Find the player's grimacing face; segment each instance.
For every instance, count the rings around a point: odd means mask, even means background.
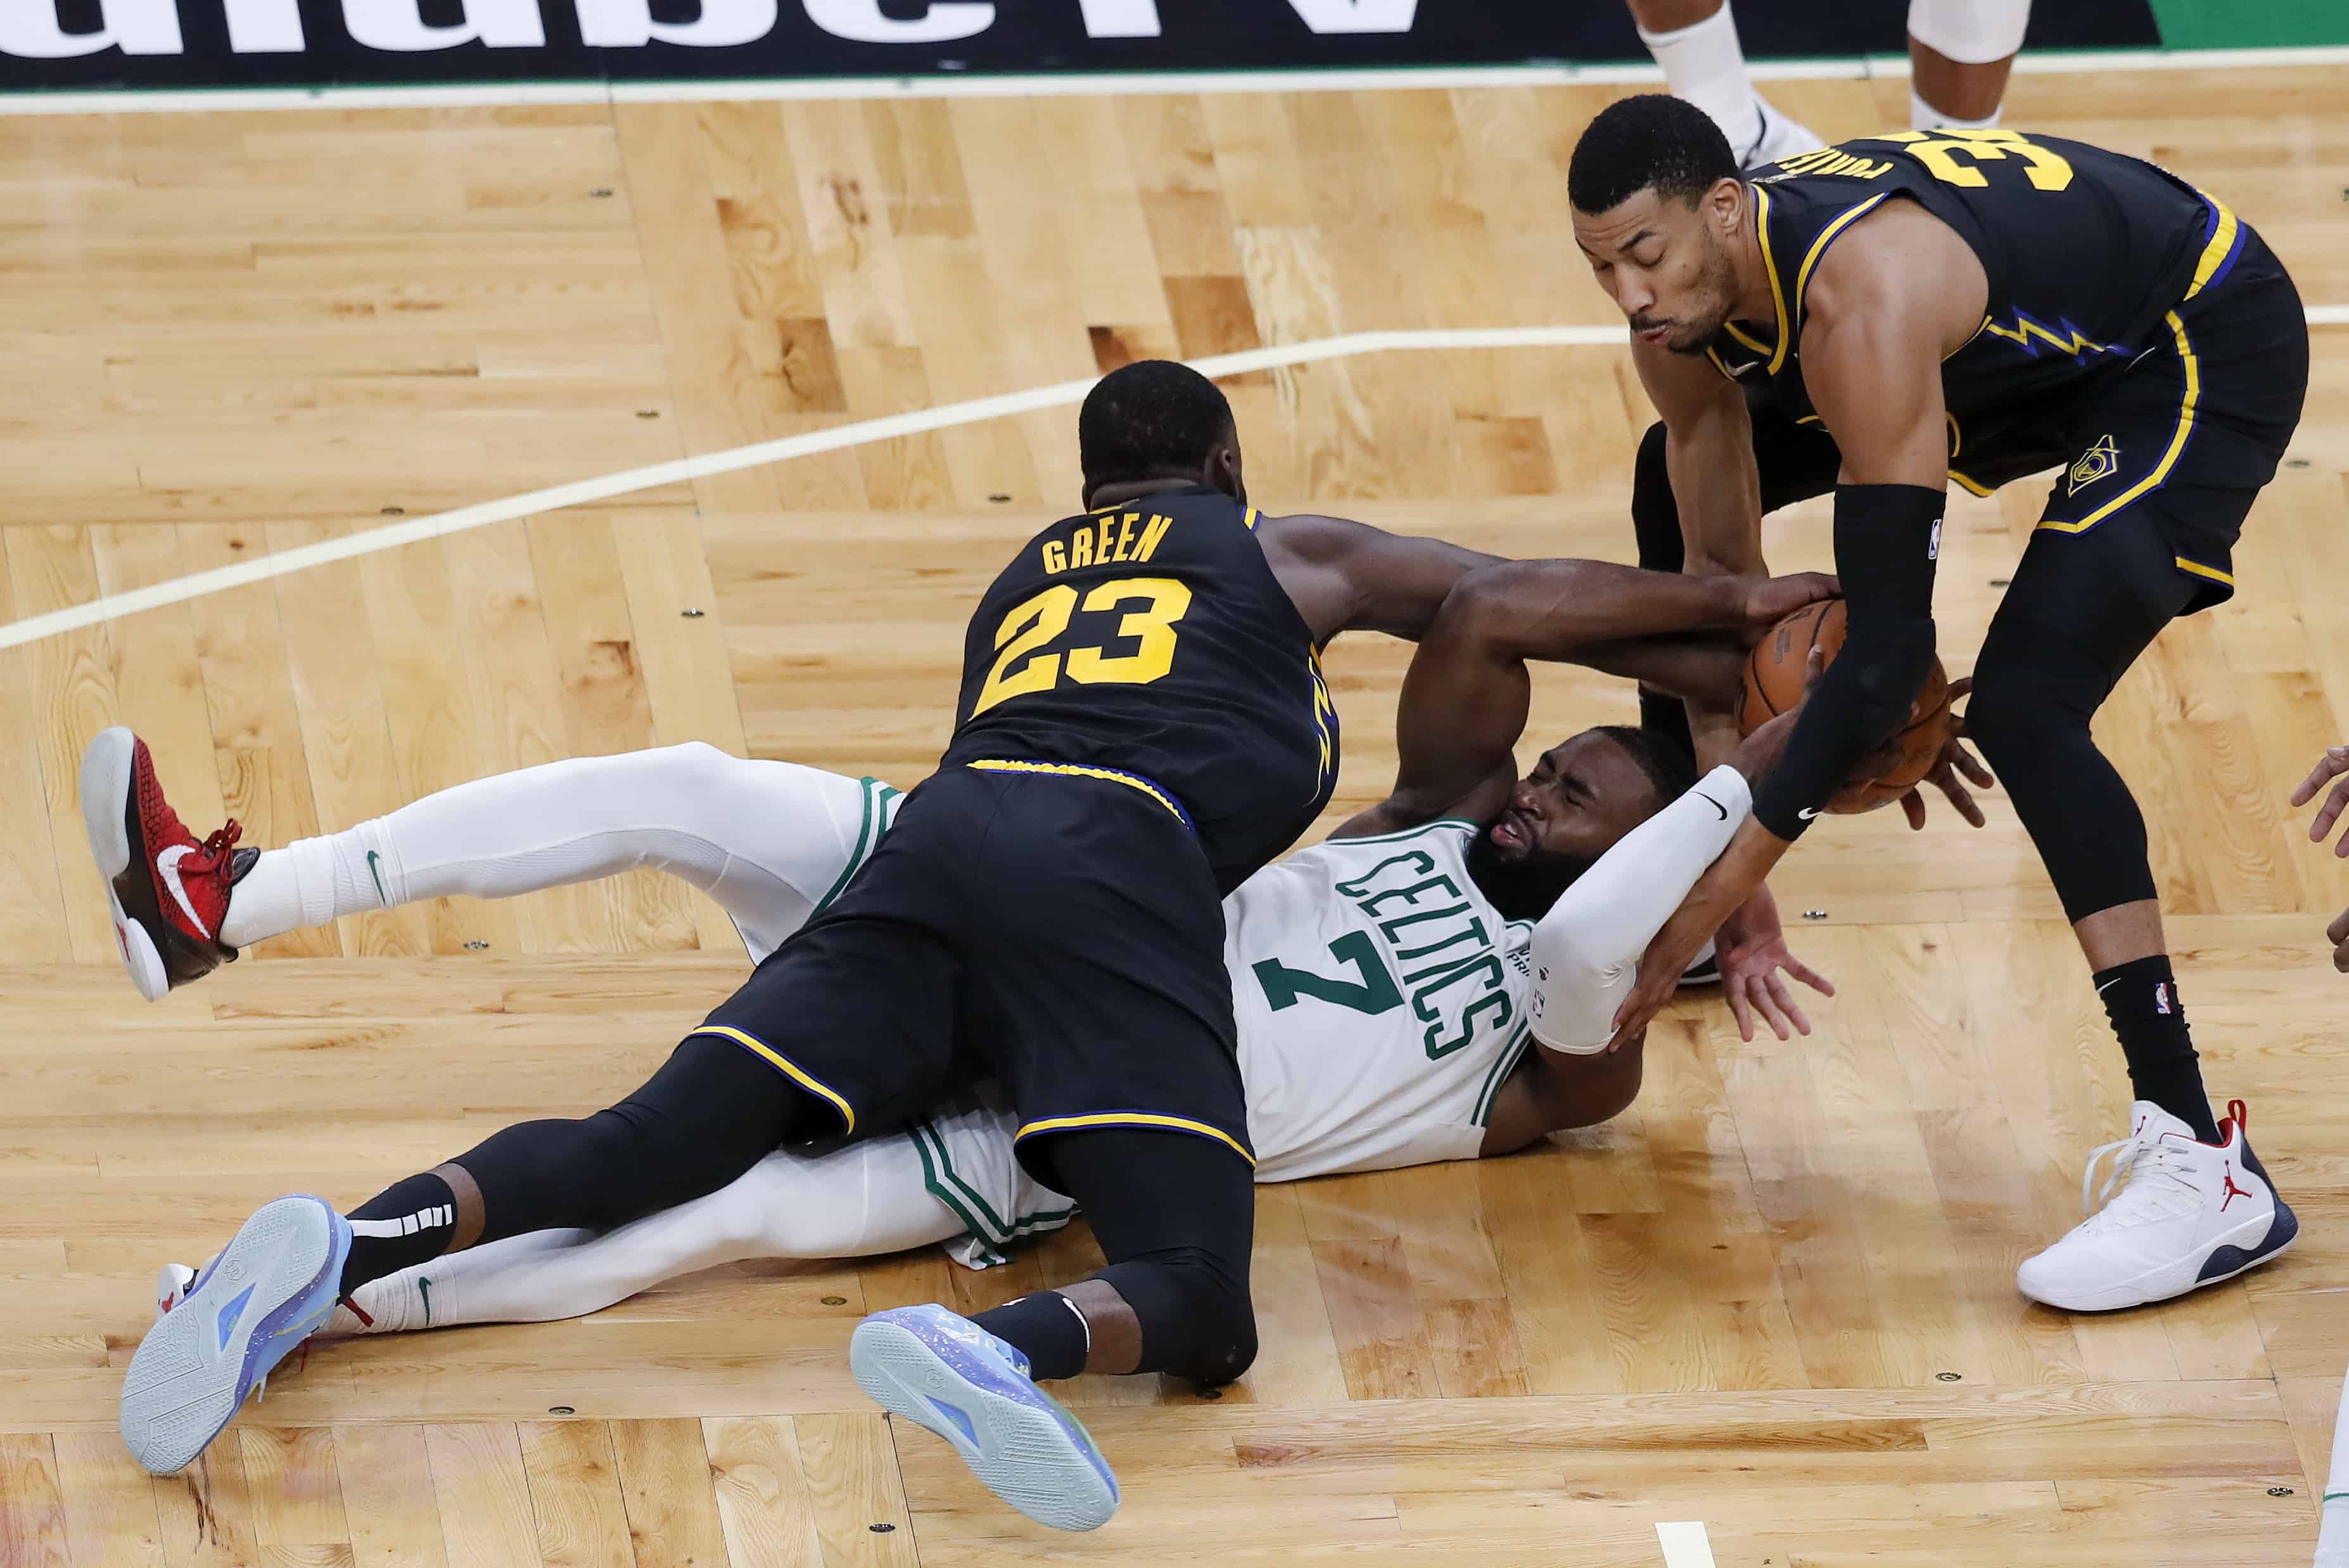
[[[1485,831],[1492,847],[1503,860],[1518,860],[1535,853],[1594,860],[1653,813],[1659,803],[1648,774],[1619,742],[1596,731],[1577,734],[1540,755],[1532,772],[1517,782],[1507,805]]]
[[[1599,283],[1614,299],[1640,341],[1677,353],[1699,354],[1730,317],[1736,294],[1734,265],[1720,227],[1726,212],[1713,196],[1692,202],[1660,197],[1653,190],[1642,190],[1604,214],[1573,213],[1576,238]]]

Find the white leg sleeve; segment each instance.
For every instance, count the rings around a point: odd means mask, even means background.
[[[2021,51],[2030,16],[2030,0],[1911,0],[1907,19],[1909,36],[1951,60],[1963,64],[1986,64],[2004,59]]]
[[[1636,980],[1639,957],[1751,813],[1751,792],[1741,774],[1723,765],[1615,845],[1560,898],[1535,929],[1529,953],[1533,968],[1532,1033],[1547,1049],[1582,1055],[1601,1052],[1613,1033],[1613,1014]]]
[[[796,929],[830,890],[866,841],[866,816],[879,803],[862,782],[790,763],[741,760],[698,742],[611,756],[566,761],[478,780],[440,792],[351,829],[266,852],[233,892],[222,940],[237,946],[346,914],[441,896],[499,898],[607,877],[643,865],[667,871],[709,894],[732,916],[760,957]]]
[[[920,1154],[908,1137],[868,1139],[815,1158],[779,1151],[720,1190],[601,1235],[577,1231],[545,1231],[515,1237],[402,1271],[358,1289],[354,1299],[375,1321],[371,1334],[481,1323],[554,1321],[595,1312],[668,1279],[731,1262],[755,1258],[851,1258],[884,1253],[947,1239],[964,1231],[962,1222],[926,1189]]]

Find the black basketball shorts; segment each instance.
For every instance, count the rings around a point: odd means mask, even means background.
[[[2235,253],[2203,288],[2168,313],[2155,342],[2071,425],[2072,452],[2037,524],[2038,534],[2078,537],[2109,526],[2148,527],[2159,533],[2163,552],[2129,552],[2151,566],[2190,577],[2182,613],[2194,613],[2233,597],[2232,551],[2257,492],[2271,479],[2299,421],[2310,375],[2309,333],[2301,300],[2282,265],[2256,234],[2243,224]],[[2176,590],[2149,578],[2140,588],[2151,601]]]
[[[1020,1117],[1021,1161],[1049,1185],[1050,1135],[1093,1127],[1154,1127],[1210,1138],[1252,1162],[1217,889],[1206,859],[1166,795],[1128,776],[1027,766],[1019,772],[949,765],[909,794],[878,849],[835,904],[783,945],[696,1033],[733,1039],[834,1109],[850,1137],[892,1129],[978,1077],[999,1078]]]

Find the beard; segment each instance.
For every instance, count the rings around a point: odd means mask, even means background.
[[[1733,264],[1727,247],[1709,247],[1690,296],[1692,306],[1677,318],[1678,329],[1662,345],[1668,352],[1683,357],[1701,358],[1721,334],[1730,317],[1736,296],[1736,280]],[[1630,323],[1636,331],[1644,325],[1638,317]]]
[[[1533,848],[1516,857],[1506,855],[1492,842],[1489,822],[1481,828],[1468,848],[1465,858],[1468,871],[1480,891],[1506,920],[1539,920],[1564,892],[1596,863],[1594,857]]]

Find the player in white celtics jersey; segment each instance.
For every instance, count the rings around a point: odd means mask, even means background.
[[[1553,747],[1520,779],[1512,752],[1528,711],[1527,659],[1569,659],[1699,694],[1735,679],[1745,639],[1832,587],[1829,578],[1695,579],[1584,562],[1523,562],[1484,567],[1462,580],[1415,655],[1397,719],[1402,773],[1393,794],[1320,843],[1263,869],[1226,899],[1226,946],[1260,1182],[1507,1153],[1555,1131],[1608,1120],[1638,1093],[1640,1050],[1604,1051],[1641,949],[1746,817],[1750,781],[1774,759],[1790,721],[1773,723],[1706,779],[1636,728],[1595,728]],[[882,784],[688,745],[527,769],[445,791],[354,829],[263,854],[235,880],[219,929],[230,948],[346,914],[444,895],[505,896],[651,866],[682,877],[722,904],[757,961],[840,892],[890,827],[898,792]],[[1011,1152],[1016,1120],[981,1086],[900,1132],[828,1150],[781,1149],[722,1190],[606,1233],[540,1231],[453,1254],[362,1287],[329,1332],[383,1332],[479,1322],[548,1320],[592,1312],[671,1276],[749,1257],[860,1257],[936,1241],[974,1268],[994,1263],[1022,1237],[1068,1223],[1073,1206],[1028,1178]],[[1777,971],[1826,985],[1768,939],[1733,958],[1731,985],[1780,1030],[1806,1026]],[[191,1270],[167,1268],[158,1304],[169,1308]]]

